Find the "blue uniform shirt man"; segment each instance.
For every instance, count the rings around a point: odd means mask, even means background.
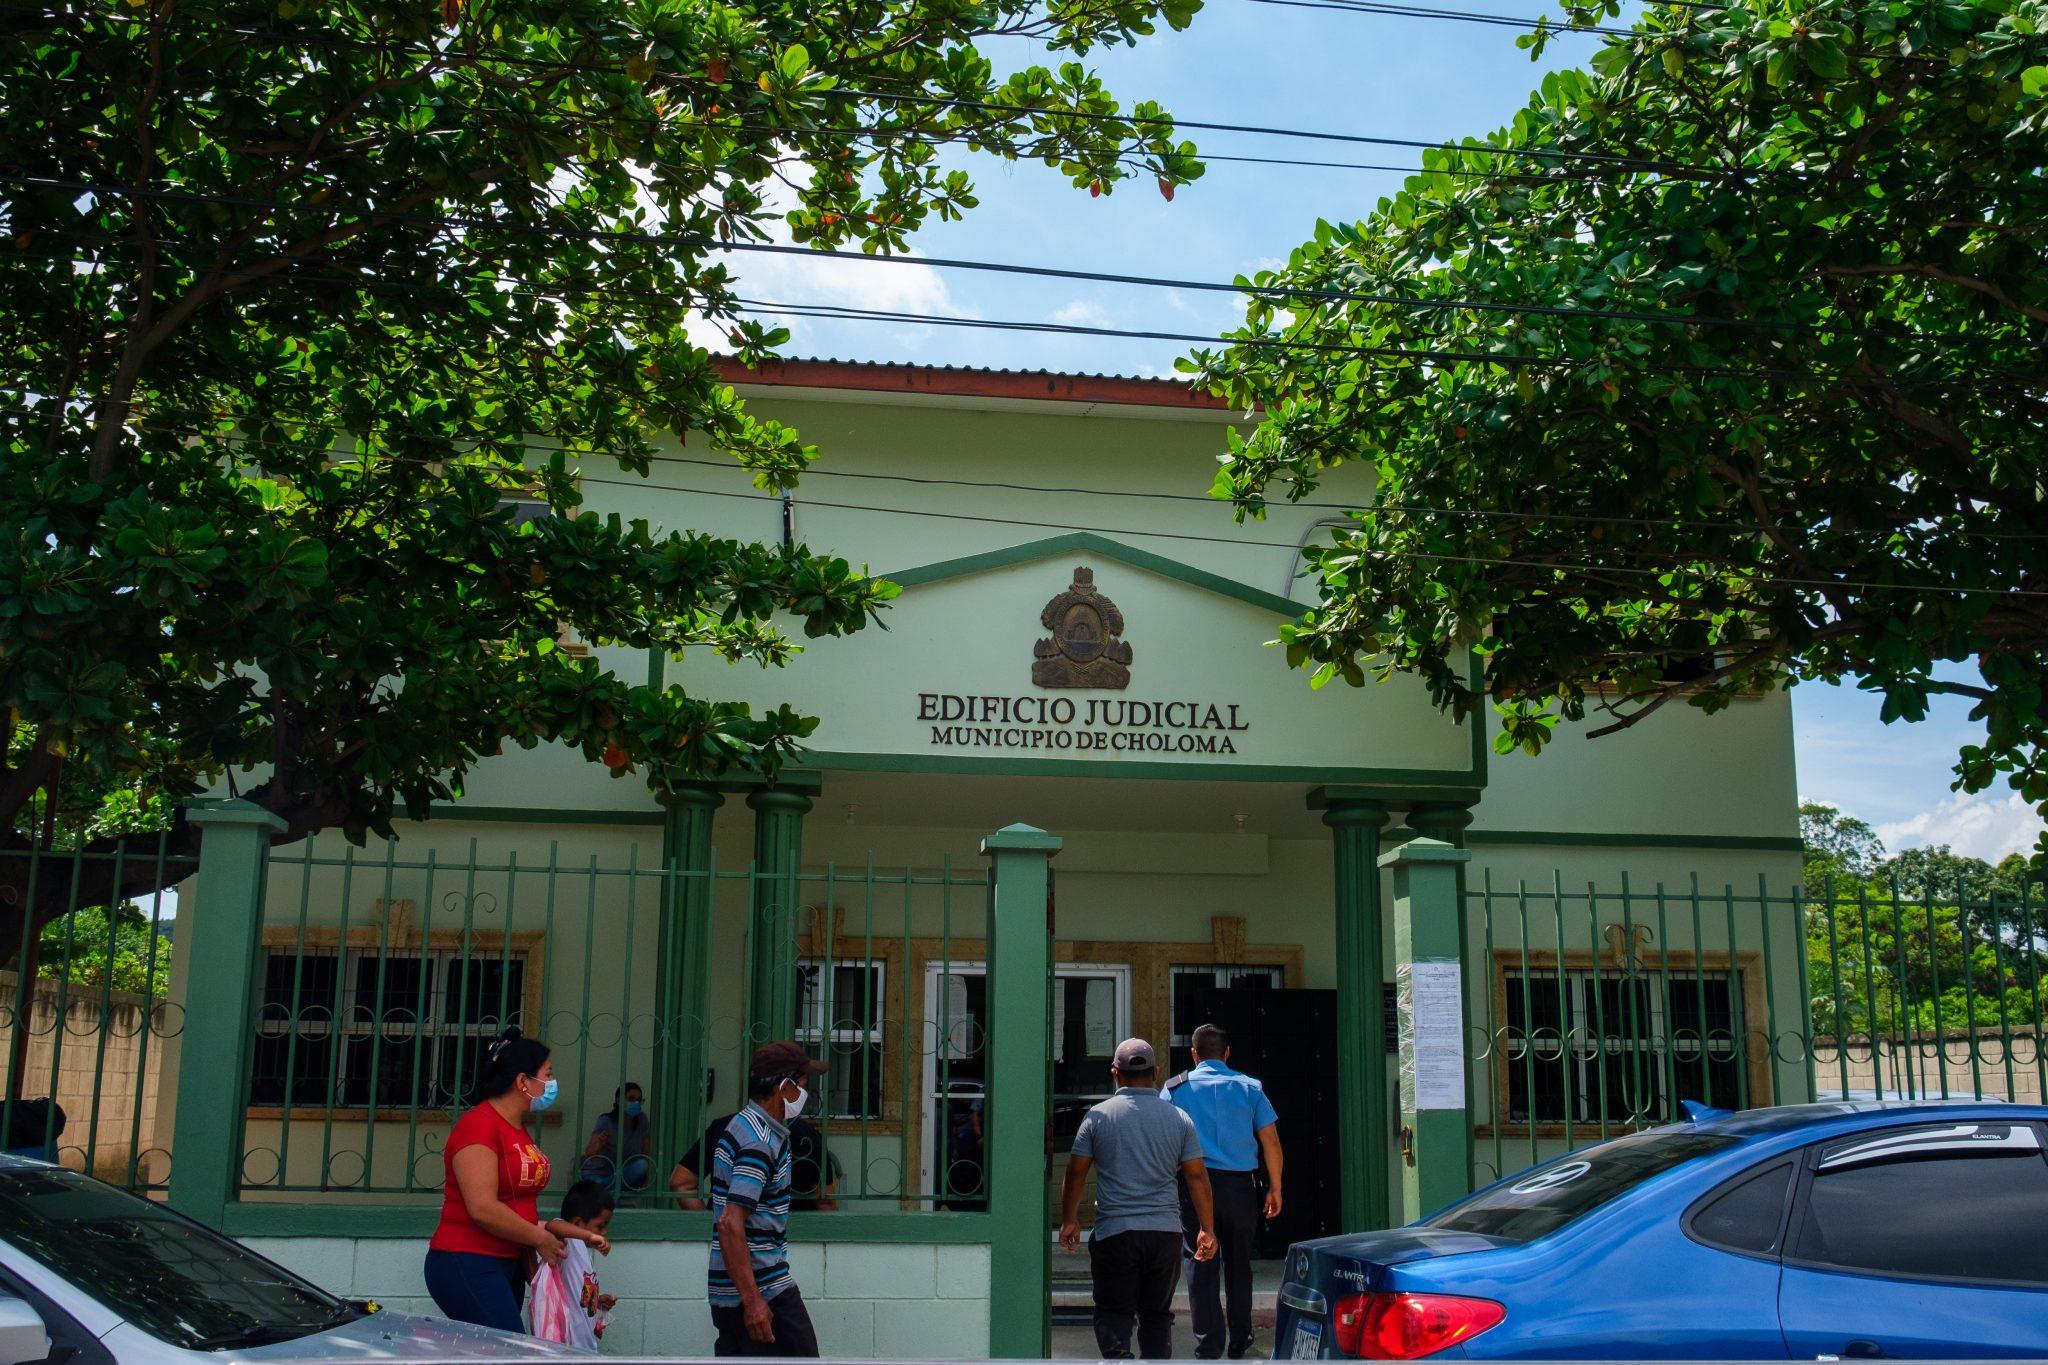
[[[1193,1120],[1212,1188],[1214,1230],[1219,1249],[1214,1259],[1200,1260],[1193,1255],[1197,1226],[1191,1204],[1183,1205],[1190,1308],[1197,1359],[1243,1358],[1251,1346],[1251,1253],[1261,1215],[1272,1220],[1281,1212],[1282,1157],[1275,1112],[1259,1081],[1229,1068],[1228,1036],[1219,1025],[1202,1025],[1191,1037],[1194,1068],[1168,1083],[1167,1098]],[[1256,1182],[1263,1155],[1267,1186],[1262,1208]]]

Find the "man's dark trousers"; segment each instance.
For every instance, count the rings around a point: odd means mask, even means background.
[[[772,1317],[773,1341],[764,1343],[753,1340],[746,1330],[743,1308],[712,1305],[711,1314],[717,1333],[713,1354],[720,1357],[818,1358],[820,1351],[815,1332],[798,1288],[793,1284],[767,1301]]]
[[[1218,1255],[1205,1263],[1193,1259],[1199,1226],[1184,1184],[1181,1197],[1184,1228],[1183,1253],[1187,1264],[1190,1307],[1197,1359],[1206,1359],[1241,1358],[1251,1344],[1251,1255],[1262,1206],[1253,1171],[1209,1170],[1214,1206],[1215,1232],[1219,1246]],[[1219,1302],[1219,1281],[1224,1302]]]
[[[1180,1235],[1169,1231],[1128,1231],[1105,1238],[1092,1238],[1089,1245],[1094,1304],[1094,1329],[1102,1360],[1133,1359],[1131,1341],[1134,1316],[1136,1320],[1139,1358],[1164,1360],[1172,1357],[1173,1304],[1180,1273]]]

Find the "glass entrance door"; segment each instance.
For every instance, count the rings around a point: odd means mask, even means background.
[[[986,1063],[987,978],[985,964],[955,962],[948,969],[935,964],[926,970],[924,1077],[923,1189],[934,1191],[939,1206],[965,1211],[986,1209],[986,1126],[990,1119]],[[1062,964],[1055,967],[1051,1027],[1053,1062],[1052,1126],[1055,1163],[1062,1166],[1083,1113],[1112,1092],[1109,1071],[1116,1043],[1129,1033],[1129,968],[1121,965]]]

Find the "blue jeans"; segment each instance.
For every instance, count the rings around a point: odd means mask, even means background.
[[[445,1315],[454,1320],[516,1333],[525,1332],[522,1314],[524,1283],[522,1259],[430,1249],[425,1259],[424,1276],[431,1297]]]

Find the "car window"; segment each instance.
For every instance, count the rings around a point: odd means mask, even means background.
[[[1547,1163],[1493,1187],[1427,1220],[1423,1225],[1487,1235],[1514,1241],[1530,1241],[1557,1231],[1590,1210],[1663,1173],[1692,1160],[1731,1147],[1737,1139],[1724,1135],[1687,1130],[1659,1129],[1625,1136]]]
[[[2048,1286],[2048,1163],[2035,1140],[2031,1146],[2010,1140],[2013,1129],[2032,1134],[2021,1125],[1978,1125],[1986,1131],[1979,1150],[1957,1150],[1953,1141],[1931,1139],[1916,1152],[1911,1143],[1900,1144],[1889,1154],[1870,1149],[1866,1160],[1845,1143],[1824,1150],[1809,1186],[1789,1251],[1791,1259],[1815,1265],[1914,1278]]]
[[[0,1237],[151,1335],[179,1348],[203,1350],[286,1341],[314,1333],[359,1315],[358,1311],[223,1237],[156,1204],[59,1168],[0,1169]]]
[[[1699,1202],[1686,1227],[1697,1239],[1719,1248],[1751,1255],[1768,1255],[1778,1249],[1786,1199],[1795,1169],[1790,1162],[1783,1162],[1746,1176]]]
[[[36,1311],[52,1344],[49,1355],[33,1365],[113,1365],[113,1358],[101,1342],[74,1318],[39,1289],[29,1284],[4,1266],[0,1266],[0,1293],[23,1300]]]

